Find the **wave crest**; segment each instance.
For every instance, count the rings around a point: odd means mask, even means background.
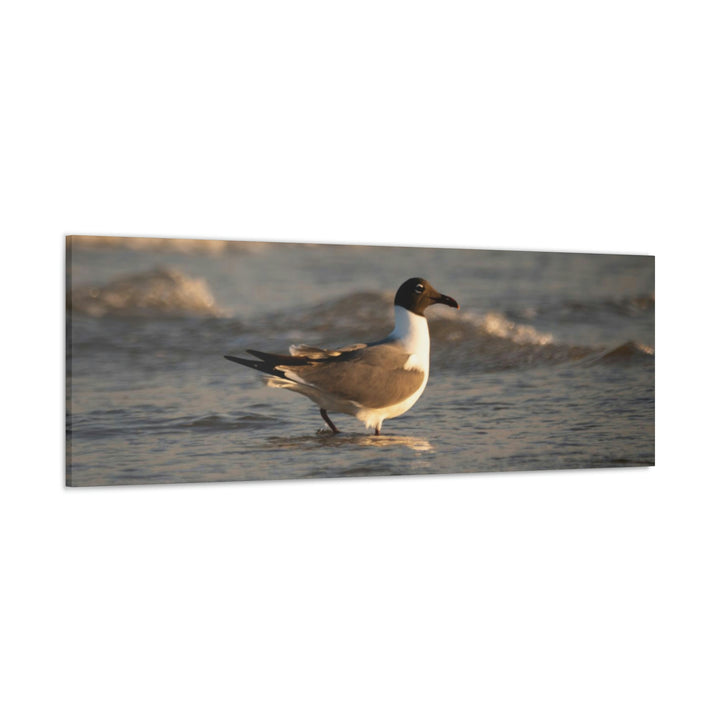
[[[112,316],[146,316],[159,315],[223,317],[228,315],[217,304],[205,280],[201,278],[192,278],[175,269],[160,267],[150,271],[120,278],[101,286],[87,285],[76,288],[67,293],[66,300],[67,310],[95,317]]]
[[[507,339],[518,344],[547,345],[553,342],[553,336],[549,333],[540,332],[530,325],[516,323],[509,319],[503,314],[499,312],[489,312],[476,319],[470,319],[485,333],[496,338]]]
[[[596,362],[605,363],[622,363],[637,360],[654,360],[654,349],[641,343],[629,341],[606,352],[599,357]]]

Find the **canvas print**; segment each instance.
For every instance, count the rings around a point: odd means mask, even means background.
[[[66,484],[81,486],[469,473],[654,465],[654,258],[648,256],[272,242],[70,236],[66,238]]]

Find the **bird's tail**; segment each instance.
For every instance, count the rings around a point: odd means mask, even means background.
[[[247,352],[257,355],[263,359],[254,360],[227,355],[224,356],[226,359],[265,373],[271,376],[263,380],[268,387],[289,389],[304,394],[308,394],[307,388],[303,383],[299,383],[294,379],[286,377],[285,372],[288,368],[282,366],[276,367],[278,360],[285,364],[285,360],[291,360],[289,364],[293,365],[306,364],[306,360],[299,358],[293,358],[289,356],[272,355],[256,351],[248,350]]]

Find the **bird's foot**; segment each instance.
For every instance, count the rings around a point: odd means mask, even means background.
[[[324,425],[316,430],[316,434],[320,436],[326,436],[330,437],[338,434],[328,427]]]

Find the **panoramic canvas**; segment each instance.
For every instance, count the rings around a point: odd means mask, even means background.
[[[467,473],[654,465],[654,257],[646,256],[261,242],[71,236],[66,239],[66,483],[75,486]]]

